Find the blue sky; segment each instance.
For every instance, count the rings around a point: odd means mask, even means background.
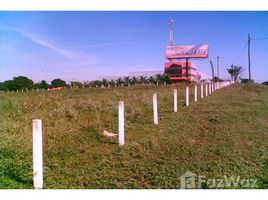
[[[212,60],[216,67],[216,58],[220,55],[220,77],[225,78],[230,78],[226,70],[231,64],[240,65],[245,69],[242,76],[247,78],[247,33],[251,34],[252,39],[268,38],[268,12],[188,12],[184,11],[170,12],[82,12],[0,12],[0,82],[21,75],[28,76],[37,82],[43,79],[50,81],[57,77],[69,81],[84,81],[96,79],[105,76],[120,76],[127,75],[132,71],[142,71],[163,70],[165,59],[165,48],[169,40],[169,27],[168,23],[170,16],[175,20],[174,35],[175,44],[209,44],[209,59],[191,61],[196,63],[198,71],[211,75],[209,60]],[[252,40],[252,78],[259,82],[268,81],[268,40]]]

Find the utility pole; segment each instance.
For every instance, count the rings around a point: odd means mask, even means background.
[[[212,77],[213,89],[214,87],[214,67],[212,61],[210,60],[211,67],[212,71]]]
[[[217,58],[217,73],[218,81],[220,79],[219,74],[219,55]]]
[[[251,38],[250,40],[250,35],[248,32],[248,66],[249,78],[249,82],[251,82],[251,66],[250,51],[250,46]]]

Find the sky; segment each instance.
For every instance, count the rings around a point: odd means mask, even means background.
[[[28,11],[24,12],[14,11],[1,11],[0,16],[0,82],[22,75],[30,78],[36,82],[43,80],[51,81],[57,77],[69,81],[88,81],[110,76],[125,76],[134,71],[164,71],[165,49],[169,41],[169,18],[173,18],[175,22],[174,27],[174,41],[176,45],[209,44],[209,59],[191,59],[197,66],[198,71],[211,76],[210,59],[216,65],[218,55],[220,58],[220,78],[230,78],[227,70],[232,64],[243,66],[242,78],[248,78],[248,68],[247,48],[248,32],[251,36],[251,56],[252,78],[258,82],[268,81],[268,12],[253,11],[249,12],[176,11],[172,12],[168,11],[163,12],[157,11],[151,12],[131,11],[127,12],[119,11],[104,12],[90,11],[83,12],[79,11],[54,12],[50,11],[39,12]]]

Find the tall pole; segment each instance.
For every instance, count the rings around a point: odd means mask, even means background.
[[[251,80],[251,66],[250,51],[250,34],[248,34],[248,64],[249,78],[249,83]]]
[[[212,61],[210,60],[211,67],[212,71],[212,86],[214,90],[214,67]]]
[[[217,75],[218,79],[220,79],[219,74],[219,55],[217,58]]]
[[[173,34],[174,20],[171,18],[169,22],[170,26],[170,38],[169,45],[173,46],[174,44],[173,38]]]
[[[188,58],[186,58],[186,72],[187,82],[188,80],[189,75],[188,68]]]

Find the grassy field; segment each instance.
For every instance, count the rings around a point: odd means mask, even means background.
[[[254,84],[235,84],[217,91],[194,104],[193,99],[193,87],[190,88],[190,107],[185,106],[185,84],[169,86],[137,86],[129,88],[93,89],[70,89],[62,91],[54,91],[19,93],[1,93],[0,118],[0,188],[33,188],[32,175],[32,119],[39,118],[43,120],[44,142],[44,188],[180,188],[180,176],[188,171],[211,178],[221,178],[225,175],[229,176],[233,175],[245,178],[252,178],[257,179],[258,188],[268,188],[268,162],[267,158],[268,136],[268,87]],[[102,135],[103,129],[116,133],[118,128],[118,100],[125,101],[126,142],[125,146],[119,147],[117,138],[107,138]],[[159,110],[159,125],[153,125],[152,97],[154,92],[158,92]],[[173,113],[173,88],[177,88],[179,95],[179,113]]]

